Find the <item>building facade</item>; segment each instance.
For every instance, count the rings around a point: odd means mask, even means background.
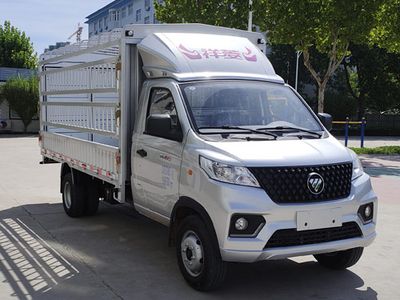
[[[122,27],[127,24],[151,24],[158,23],[155,16],[154,0],[116,0],[86,17],[89,30],[89,38],[104,32],[112,31],[113,29]],[[157,0],[160,4],[162,0]]]

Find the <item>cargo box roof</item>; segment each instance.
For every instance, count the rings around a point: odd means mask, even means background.
[[[117,58],[122,54],[121,45],[128,44],[137,45],[143,62],[143,70],[148,78],[161,78],[170,77],[180,81],[184,81],[211,78],[242,78],[271,81],[283,83],[283,79],[276,74],[271,64],[265,55],[265,43],[263,34],[259,33],[202,24],[130,24],[121,29],[116,29],[111,32],[106,32],[87,40],[44,53],[40,56],[39,65],[63,67],[73,66],[78,62],[108,61],[113,57]]]

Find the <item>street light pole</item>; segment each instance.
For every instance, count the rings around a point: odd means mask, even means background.
[[[253,17],[253,13],[252,8],[253,1],[251,0],[249,0],[249,10],[248,25],[248,31],[252,32],[252,26],[253,20],[252,22]]]
[[[299,63],[299,59],[302,53],[302,51],[296,51],[296,67],[295,84],[295,89],[297,92],[298,88],[298,73]]]

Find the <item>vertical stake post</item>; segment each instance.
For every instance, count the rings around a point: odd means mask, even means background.
[[[362,149],[364,147],[364,143],[365,129],[366,121],[364,116],[361,121],[361,134],[360,138],[361,140],[361,145],[360,145]]]
[[[347,148],[348,144],[348,139],[349,123],[349,117],[346,117],[345,130],[345,145]]]

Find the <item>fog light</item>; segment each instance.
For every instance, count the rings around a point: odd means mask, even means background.
[[[371,216],[372,212],[372,209],[370,205],[367,205],[366,207],[365,205],[364,214],[367,219]]]
[[[242,238],[256,237],[261,230],[265,224],[265,219],[262,215],[244,214],[233,214],[230,221],[229,233],[229,237]]]
[[[374,212],[373,213],[374,205],[373,203],[368,203],[363,205],[362,205],[359,207],[358,214],[362,220],[364,224],[368,223],[372,221]]]
[[[134,31],[132,30],[127,30],[125,33],[126,36],[129,37],[133,37],[134,35]]]
[[[235,228],[240,231],[245,230],[248,226],[248,221],[244,218],[243,217],[238,219],[237,219],[235,223]]]

